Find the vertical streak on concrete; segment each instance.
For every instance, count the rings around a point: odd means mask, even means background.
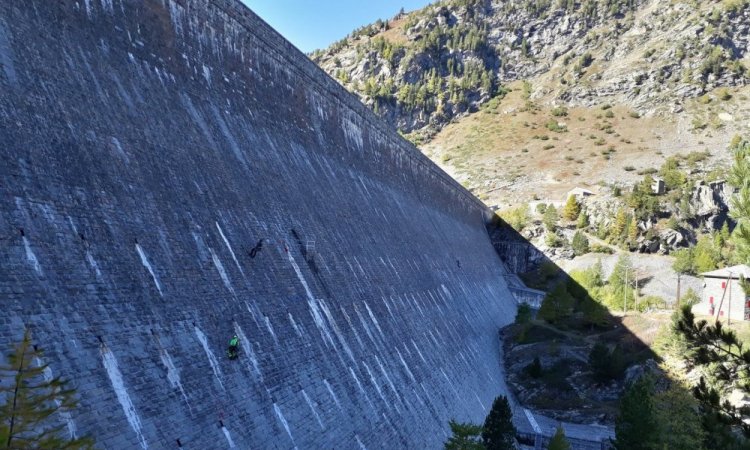
[[[206,354],[213,372],[221,387],[224,389],[222,380],[223,376],[219,364],[208,343],[206,335],[195,325],[194,331],[204,350]]]
[[[144,251],[140,245],[136,243],[135,246],[138,253],[140,257],[142,265],[147,269],[151,276],[160,295],[163,297],[162,289],[159,281]]]
[[[148,445],[143,434],[141,427],[141,420],[127,391],[116,359],[110,350],[102,345],[101,351],[102,361],[118,400],[131,427],[137,435],[140,445],[144,450],[148,448]]]

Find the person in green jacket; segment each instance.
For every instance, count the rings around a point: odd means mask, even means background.
[[[239,347],[238,343],[239,344],[237,335],[233,335],[233,336],[229,342],[229,345],[227,351],[227,355],[230,360],[233,360],[238,358]]]

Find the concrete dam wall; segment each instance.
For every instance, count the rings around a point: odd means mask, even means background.
[[[81,404],[71,415],[58,415],[71,434],[94,436],[100,448],[436,448],[446,439],[449,418],[482,422],[495,396],[504,392],[497,329],[514,319],[515,304],[504,280],[504,267],[486,234],[486,208],[236,0],[29,0],[0,2],[0,305],[0,346],[4,354],[28,327],[54,373],[72,380]],[[240,338],[240,359],[228,360],[225,348],[234,333]]]

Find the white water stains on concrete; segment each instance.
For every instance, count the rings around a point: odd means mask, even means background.
[[[206,354],[213,372],[223,390],[224,388],[222,380],[223,376],[218,361],[213,353],[210,348],[206,335],[195,325],[194,331],[204,350]]]
[[[89,265],[95,272],[97,278],[102,278],[102,274],[96,261],[93,257],[90,251],[87,250],[86,255],[86,259]]]
[[[103,345],[101,351],[102,361],[118,400],[124,412],[128,422],[135,433],[142,448],[147,450],[148,444],[143,435],[142,429],[141,420],[127,391],[116,359],[113,353]]]
[[[167,379],[172,387],[179,390],[182,396],[191,410],[192,410],[190,403],[187,397],[181,382],[180,374],[167,350],[163,348],[160,348],[160,358],[167,371]]]
[[[218,222],[214,222],[220,234],[235,263],[235,264],[244,277],[245,274],[243,270],[234,251],[224,233],[221,227]]]
[[[275,403],[273,405],[275,413],[282,424],[282,425],[292,441],[294,444],[294,439],[291,432],[289,425],[281,410],[278,405]]]
[[[31,247],[29,240],[24,236],[22,238],[25,250],[26,257],[27,261],[32,267],[39,276],[43,275],[42,268],[36,256]]]
[[[232,448],[236,448],[236,446],[234,442],[228,429],[224,426],[221,427],[221,428],[224,435],[226,439],[230,449]]]
[[[301,338],[303,337],[303,334],[293,317],[291,313],[288,313],[288,318],[294,329],[296,334]]]
[[[260,369],[259,362],[253,350],[252,344],[238,323],[234,323],[234,330],[240,342],[240,345],[244,353],[252,365],[249,368],[257,374],[262,381],[263,378],[262,373]]]
[[[326,345],[330,344],[336,350],[336,346],[331,335],[329,328],[322,315],[318,302],[315,298],[309,286],[291,252],[287,250],[288,259],[298,279],[302,285],[307,297],[310,312],[315,323],[325,340]]]
[[[361,450],[367,450],[366,446],[364,445],[358,435],[355,434],[355,439],[360,449]]]
[[[276,345],[279,346],[280,344],[276,334],[268,316],[264,316],[264,322],[266,326],[267,329],[271,335]]]
[[[318,413],[314,404],[303,388],[301,391],[304,398],[312,412],[316,420],[321,428],[321,430],[325,430],[325,427]]]
[[[233,294],[235,293],[224,267],[220,260],[211,247],[208,248],[211,255],[213,263],[219,274],[222,281],[227,289]]]
[[[110,141],[111,147],[126,163],[129,163],[129,157],[123,148],[119,140],[115,137],[111,137]],[[129,96],[124,98],[129,99]]]
[[[343,411],[342,405],[341,404],[338,398],[329,382],[325,379],[323,379],[323,382],[335,404],[338,408],[339,410]]]
[[[68,410],[61,408],[62,404],[61,400],[55,398],[54,402],[58,409],[58,412],[62,418],[66,425],[70,439],[77,439],[77,428],[71,414]],[[54,380],[54,376],[50,367],[47,366],[43,368],[42,373],[44,380],[49,383]],[[44,362],[39,358],[35,356],[34,360],[35,364],[40,368],[44,366]]]
[[[392,404],[387,401],[381,389],[379,384],[373,374],[371,370],[365,361],[361,361],[369,377],[371,382],[376,389],[377,392],[382,401],[386,404],[387,408]]]
[[[416,380],[413,374],[408,365],[404,359],[400,351],[396,347],[396,351],[400,361],[406,372],[408,376],[411,380],[412,382],[416,383]]]
[[[343,118],[341,121],[341,126],[345,136],[347,144],[351,147],[356,147],[357,150],[362,150],[364,142],[361,128],[351,120],[347,118]]]
[[[135,246],[136,250],[140,257],[142,265],[147,269],[151,276],[160,295],[163,297],[162,289],[159,281],[144,251],[140,245],[136,243]]]

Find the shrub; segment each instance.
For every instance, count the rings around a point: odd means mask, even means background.
[[[541,364],[540,360],[538,356],[536,356],[533,361],[524,368],[524,372],[529,376],[533,378],[540,378],[543,373],[543,368]]]
[[[528,205],[522,205],[517,207],[504,210],[499,213],[500,217],[513,228],[517,231],[523,230],[528,224],[530,220],[530,214]]]
[[[585,254],[589,252],[589,242],[585,235],[578,230],[574,235],[572,239],[571,246],[576,256],[580,256]]]
[[[596,379],[601,382],[605,382],[611,380],[621,377],[625,371],[626,365],[623,352],[619,345],[610,351],[604,343],[597,342],[592,349],[589,355],[589,364]]]
[[[539,203],[538,205],[537,203],[536,209],[537,213],[538,213],[543,215],[545,212],[547,208],[547,204],[543,203]]]
[[[551,114],[556,117],[563,117],[568,115],[568,110],[563,105],[559,107],[554,108],[551,110]]]
[[[518,305],[515,321],[516,324],[522,324],[520,325],[526,324],[530,322],[533,314],[533,310],[530,305],[524,303],[520,303],[522,304]]]

